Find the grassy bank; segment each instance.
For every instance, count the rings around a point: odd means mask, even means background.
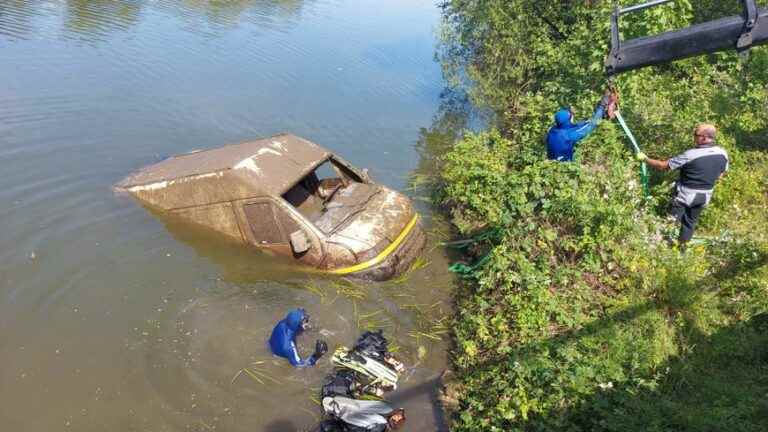
[[[768,156],[766,152],[768,116],[768,54],[764,48],[754,50],[747,61],[728,53],[702,57],[620,76],[617,82],[623,93],[622,111],[649,155],[663,159],[690,147],[692,127],[701,120],[721,126],[720,142],[731,154],[731,171],[718,186],[713,203],[706,209],[698,231],[699,242],[684,254],[669,244],[678,229],[663,213],[675,174],[654,174],[651,197],[642,197],[637,167],[617,126],[606,122],[580,147],[577,163],[567,164],[545,161],[542,138],[558,105],[571,105],[586,118],[604,85],[600,70],[606,47],[609,7],[598,1],[543,5],[538,1],[446,1],[441,60],[453,85],[465,88],[474,104],[496,112],[495,123],[487,132],[468,133],[440,158],[436,200],[445,208],[462,238],[491,232],[466,252],[468,263],[488,256],[456,293],[457,316],[453,325],[457,345],[453,358],[457,374],[448,391],[456,400],[454,429],[472,431],[549,430],[766,430],[768,426],[768,317]],[[727,2],[700,2],[695,12],[686,1],[651,11],[631,23],[638,34],[652,33],[729,13]]]

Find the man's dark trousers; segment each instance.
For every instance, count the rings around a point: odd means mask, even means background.
[[[697,193],[690,206],[685,205],[676,199],[672,200],[670,212],[680,224],[679,241],[684,242],[691,240],[699,217],[707,202],[707,195],[704,193]]]

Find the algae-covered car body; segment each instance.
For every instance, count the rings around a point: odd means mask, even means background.
[[[151,208],[174,215],[214,230],[229,238],[286,256],[300,264],[333,274],[351,275],[378,280],[388,279],[405,271],[424,248],[425,238],[412,203],[403,195],[371,181],[365,171],[360,171],[336,155],[316,144],[294,135],[284,134],[271,137],[173,157],[141,169],[125,178],[115,186],[117,191],[126,191]]]

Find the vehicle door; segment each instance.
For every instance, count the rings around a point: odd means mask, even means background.
[[[323,253],[321,242],[315,232],[309,227],[292,212],[270,198],[250,200],[244,202],[241,208],[244,221],[244,231],[250,242],[256,246],[273,252],[277,254],[293,258],[304,265],[316,266],[322,261]]]

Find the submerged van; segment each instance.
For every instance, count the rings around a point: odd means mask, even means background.
[[[329,273],[384,281],[405,271],[425,247],[425,235],[419,224],[419,217],[408,197],[371,181],[366,171],[358,170],[343,159],[314,143],[291,134],[282,135],[173,157],[138,170],[115,185],[116,190],[128,192],[149,207],[207,227],[231,239],[285,256],[299,264]]]

